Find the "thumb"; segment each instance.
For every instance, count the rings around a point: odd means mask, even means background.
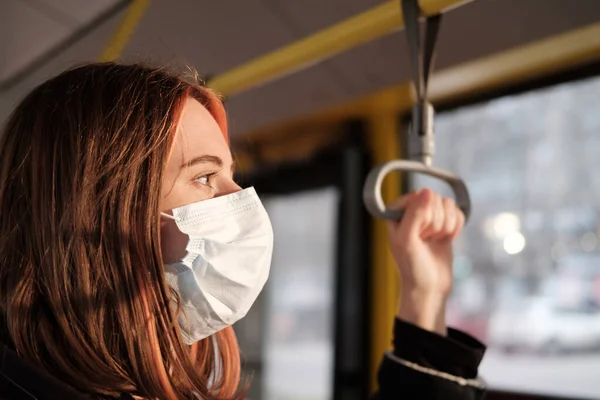
[[[388,205],[388,209],[393,210],[399,210],[406,209],[409,205],[421,191],[415,191],[400,197]]]

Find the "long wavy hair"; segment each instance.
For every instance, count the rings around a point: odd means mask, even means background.
[[[176,295],[165,283],[160,242],[159,213],[161,182],[176,128],[186,99],[192,97],[207,107],[227,137],[226,115],[221,100],[197,80],[184,79],[165,70],[138,65],[99,63],[76,67],[49,80],[33,90],[16,108],[8,120],[0,139],[0,326],[7,337],[1,338],[23,358],[77,389],[96,398],[112,398],[126,394],[151,399],[241,399],[239,349],[232,329],[228,328],[191,346],[186,345],[177,324],[177,310],[172,305]],[[219,364],[219,373],[213,376],[215,361]]]

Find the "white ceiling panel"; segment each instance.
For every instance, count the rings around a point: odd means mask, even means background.
[[[287,22],[288,29],[296,31],[304,36],[328,27],[388,1],[388,0],[313,0],[292,1],[272,0],[263,0],[263,3],[279,15],[282,20]]]
[[[85,24],[107,10],[117,5],[122,0],[25,0],[37,8],[44,11],[49,15],[54,15],[58,17],[61,15],[65,18],[68,18],[80,24]]]
[[[107,40],[115,30],[121,20],[122,14],[117,14],[107,20],[80,40],[74,43],[59,54],[52,58],[40,68],[32,71],[13,85],[1,91],[0,92],[0,125],[3,124],[6,118],[20,100],[35,87],[47,79],[60,73],[66,69],[83,62],[92,62],[98,59],[99,56],[106,45]],[[0,0],[1,3],[6,0]]]
[[[201,75],[215,75],[373,7],[386,0],[150,0],[149,7],[123,55],[122,61],[137,61],[179,67],[187,63],[198,69]],[[259,127],[318,110],[410,79],[404,34],[399,32],[351,50],[303,71],[227,99],[233,135],[243,134]],[[441,69],[600,21],[600,0],[477,0],[446,14],[440,34],[437,65]],[[108,8],[126,4],[116,2],[128,0],[0,0],[0,80],[50,48],[58,39]],[[0,85],[0,96],[11,96],[10,104],[38,79],[58,71],[58,67],[96,58],[112,34],[103,25],[91,31],[95,48],[82,46],[78,42],[53,58],[36,73],[27,75],[26,84],[8,90]],[[120,14],[111,20],[118,21]]]
[[[4,85],[19,75],[73,36],[99,16],[119,4],[123,4],[123,0],[96,0],[92,1],[70,0],[0,0],[0,85]]]
[[[406,40],[403,32],[398,32],[341,54],[310,69],[267,84],[227,99],[231,117],[236,123],[232,128],[233,134],[242,133],[284,120],[296,117],[409,80],[411,76]],[[444,17],[439,39],[436,67],[442,69],[561,33],[600,21],[600,0],[477,0],[448,12]],[[308,15],[317,15],[322,8],[317,1],[307,0],[301,2],[304,7],[290,5],[286,8],[294,10],[290,17],[300,26]],[[322,89],[330,87],[333,81],[337,84],[338,91]],[[373,7],[372,1],[363,1],[363,5],[369,3]]]
[[[0,82],[4,81],[41,55],[53,46],[65,38],[69,34],[70,29],[32,7],[26,2],[18,0],[2,0],[2,11],[0,24],[5,32],[0,39],[0,48],[2,48],[3,56],[0,62]]]
[[[150,58],[155,61],[164,62],[187,62],[198,68],[201,74],[213,74],[236,65],[263,53],[283,46],[300,37],[289,31],[286,22],[265,5],[263,0],[222,0],[216,1],[178,0],[175,8],[171,0],[152,0],[150,6],[127,48],[127,54],[135,58],[140,56],[144,59]]]

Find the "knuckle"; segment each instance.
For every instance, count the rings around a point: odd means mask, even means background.
[[[427,224],[431,223],[431,222],[433,218],[433,214],[432,210],[430,206],[424,205],[426,206],[421,206],[416,208],[415,210],[415,214],[417,218],[419,218],[422,222]]]
[[[437,219],[434,224],[434,226],[437,231],[441,231],[443,229],[445,225],[443,220]]]
[[[426,203],[420,202],[416,204],[415,204],[414,208],[416,213],[422,214],[431,212],[431,211],[433,207],[432,203]]]

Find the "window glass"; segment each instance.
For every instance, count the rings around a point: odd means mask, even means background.
[[[249,315],[236,326],[243,355],[250,369],[255,369],[251,397],[269,400],[327,400],[333,398],[334,342],[334,313],[337,219],[340,192],[334,187],[282,196],[270,196],[263,201],[271,219],[275,235],[275,243],[270,277],[260,300]]]
[[[457,243],[455,257],[455,287],[449,309],[450,322],[484,340],[490,347],[480,371],[491,387],[500,389],[597,399],[600,391],[600,244],[600,78],[596,77],[490,101],[437,115],[435,165],[458,173],[467,183],[472,199],[472,217]],[[415,187],[427,186],[450,194],[444,185],[423,177],[414,177]]]

